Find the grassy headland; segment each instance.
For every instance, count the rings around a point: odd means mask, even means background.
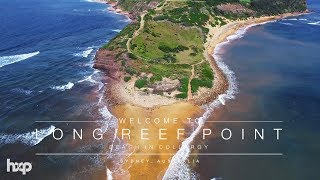
[[[191,100],[199,97],[200,93],[208,91],[214,86],[214,79],[215,75],[210,66],[210,62],[204,56],[204,44],[207,39],[209,28],[219,27],[223,26],[232,21],[243,20],[253,17],[259,17],[263,15],[273,15],[288,12],[305,10],[306,6],[303,0],[295,0],[295,3],[286,4],[284,0],[213,0],[193,1],[189,0],[169,1],[163,1],[137,0],[133,1],[125,0],[119,0],[116,6],[126,11],[130,12],[133,21],[114,38],[102,48],[111,52],[114,56],[114,60],[119,66],[120,78],[129,93],[149,95],[159,95],[173,100],[169,102],[174,102],[180,99],[186,99]],[[134,87],[129,86],[134,83]]]
[[[294,14],[289,12],[303,12],[306,8],[305,0],[294,0],[295,3],[289,3],[285,0],[206,0],[200,1],[182,0],[178,1],[142,0],[120,0],[114,6],[128,12],[133,21],[107,44],[98,51],[95,61],[95,67],[105,70],[109,80],[108,89],[106,95],[111,102],[111,111],[116,117],[127,118],[148,118],[177,117],[182,120],[177,124],[167,127],[169,137],[174,137],[177,128],[185,128],[186,124],[182,121],[189,117],[197,117],[203,112],[199,105],[211,101],[228,89],[228,82],[223,72],[217,65],[212,56],[213,51],[216,45],[224,41],[229,36],[235,33],[238,29],[254,23],[260,23],[281,18]],[[170,162],[155,164],[139,164],[128,162],[123,165],[128,170],[130,179],[161,179]],[[137,146],[148,144],[156,145],[163,144],[178,145],[182,143],[171,139],[167,141],[143,141],[138,138],[133,138],[126,143]],[[139,156],[126,157],[136,160],[140,158],[139,153],[154,153],[158,155],[142,156],[148,159],[169,159],[170,157],[158,149],[143,151],[134,151]],[[129,128],[138,133],[140,125],[120,124],[118,129]],[[151,129],[150,132],[156,132],[162,125],[149,124],[142,127]],[[117,173],[118,169],[112,169],[115,177],[121,179],[122,173]],[[174,153],[178,150],[170,150],[169,153]]]

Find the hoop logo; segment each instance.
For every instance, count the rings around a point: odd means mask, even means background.
[[[26,175],[26,173],[31,171],[32,169],[32,164],[29,162],[10,162],[10,159],[7,159],[7,172],[19,172],[18,171],[22,172],[23,175]],[[12,171],[11,170],[12,168]]]

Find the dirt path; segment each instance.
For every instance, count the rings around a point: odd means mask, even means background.
[[[195,66],[196,66],[204,62],[206,60],[202,59],[201,61],[197,63],[192,65],[192,67],[191,74],[189,78],[188,89],[188,98],[186,99],[191,100],[193,98],[191,86],[191,81],[194,77],[194,70]]]
[[[134,32],[132,37],[128,39],[126,46],[127,44],[127,50],[130,54],[131,52],[130,45],[133,38],[137,37],[140,33],[140,32],[144,27],[145,22],[144,18],[146,14],[147,13],[144,13],[142,14],[141,15],[140,25],[139,29]]]
[[[156,8],[155,10],[158,11],[163,9],[166,4],[167,4],[168,0],[164,0],[166,1],[162,4],[162,6]]]
[[[191,100],[193,98],[192,94],[191,85],[191,81],[194,77],[194,66],[196,65],[192,65],[191,75],[189,79],[188,88],[188,100]]]

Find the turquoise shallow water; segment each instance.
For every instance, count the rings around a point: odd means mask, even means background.
[[[313,13],[296,17],[289,18],[275,22],[257,26],[250,28],[244,36],[225,46],[221,52],[223,60],[236,75],[239,92],[234,100],[228,101],[226,105],[218,108],[209,120],[230,121],[284,121],[280,123],[206,123],[207,127],[213,127],[217,129],[230,128],[233,132],[233,139],[229,141],[218,139],[212,139],[205,142],[211,148],[202,152],[217,153],[225,152],[236,153],[249,153],[258,152],[283,153],[283,156],[200,156],[200,165],[196,169],[202,179],[217,178],[230,180],[279,179],[320,179],[318,168],[320,147],[319,143],[320,131],[320,111],[320,60],[319,56],[320,44],[320,5],[318,1],[308,1],[309,8]],[[264,141],[253,141],[253,128],[265,128],[266,136]],[[271,128],[283,128],[280,141],[276,141]],[[249,131],[246,140],[241,140],[241,127]]]

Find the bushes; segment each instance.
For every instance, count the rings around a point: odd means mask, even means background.
[[[126,67],[125,71],[132,76],[132,75],[137,74],[136,70],[130,67]]]
[[[132,53],[128,53],[128,57],[131,59],[137,59],[137,57]]]
[[[169,46],[163,45],[159,45],[158,48],[159,49],[164,52],[167,53],[171,52],[171,48]]]
[[[124,79],[125,82],[127,82],[131,80],[131,76],[125,76]]]
[[[131,50],[134,50],[137,46],[137,44],[131,44],[130,47]]]
[[[159,81],[160,81],[162,80],[162,76],[160,75],[154,75],[150,78],[150,82],[153,83]]]
[[[199,87],[203,87],[212,88],[213,84],[212,85],[212,80],[206,79],[201,79],[195,78],[191,80],[191,89],[192,93],[194,93],[198,91]]]
[[[179,93],[181,94],[177,94],[176,97],[177,98],[186,99],[188,95],[186,94],[188,93]]]
[[[178,98],[184,99],[187,98],[188,94],[188,90],[189,78],[187,77],[183,77],[185,78],[180,79],[180,82],[181,84],[178,90],[181,92],[183,93],[181,93],[176,95],[177,99]]]
[[[189,48],[185,46],[181,45],[178,45],[178,46],[174,48],[170,48],[169,46],[165,45],[159,45],[158,49],[159,49],[164,52],[167,53],[174,52],[172,53],[177,53],[181,51],[188,50]]]
[[[205,65],[202,70],[202,74],[204,77],[205,78],[211,80],[213,80],[214,76],[211,68],[210,65]]]
[[[159,21],[168,19],[168,16],[164,15],[160,15],[153,18],[154,21]]]
[[[144,87],[148,84],[148,81],[145,79],[138,79],[135,83],[135,87],[136,87],[140,89]]]
[[[171,63],[175,63],[177,60],[173,55],[169,54],[165,54],[163,58],[166,62]]]
[[[185,78],[180,79],[181,86],[180,87],[178,90],[181,92],[186,92],[184,93],[188,92],[188,90],[189,78],[187,77],[183,77]]]
[[[260,14],[266,14],[271,15],[289,12],[303,11],[306,10],[306,5],[305,0],[289,0],[291,1],[285,0],[252,0],[250,6],[251,4],[251,8],[252,8],[258,12]]]

